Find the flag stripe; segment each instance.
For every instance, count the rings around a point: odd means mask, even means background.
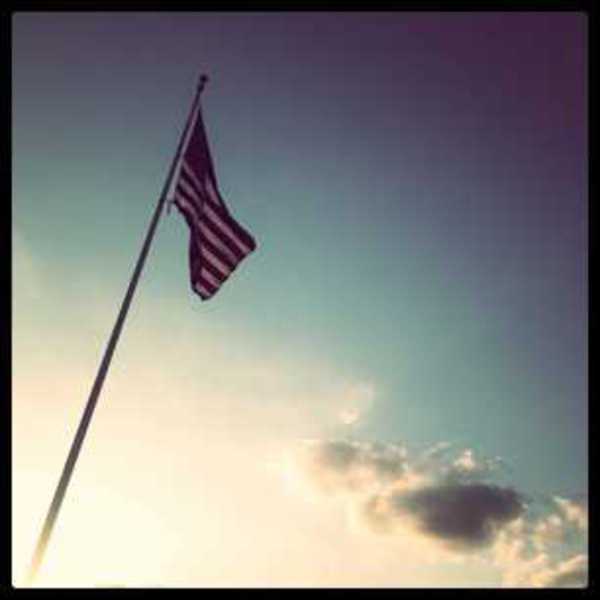
[[[181,185],[182,184],[178,183],[175,189],[175,194],[174,198],[175,204],[180,199],[190,207],[190,210],[196,208],[197,201],[196,201],[194,196],[190,195]],[[197,208],[201,209],[201,206],[197,207]]]
[[[206,224],[211,225],[214,232],[221,237],[226,244],[237,254],[240,259],[250,253],[255,247],[254,241],[250,238],[251,243],[247,245],[244,243],[249,236],[246,232],[241,231],[246,237],[241,239],[238,234],[239,226],[236,228],[236,223],[232,218],[222,213],[222,208],[214,204],[211,200],[207,199],[202,204],[202,199],[198,196],[187,182],[181,180],[176,187],[176,197],[181,196],[196,209],[198,203],[201,203],[204,210],[200,213],[207,216],[202,219]]]
[[[212,243],[205,239],[203,239],[201,235],[197,235],[195,238],[202,261],[202,265],[212,269],[213,273],[221,280],[223,280],[235,269],[236,265],[229,262]]]
[[[201,193],[197,192],[191,184],[182,177],[176,187],[176,193],[184,194],[191,202],[205,204],[204,209],[211,219],[232,242],[241,250],[243,256],[249,254],[255,247],[255,243],[252,237],[235,222],[223,208],[223,207],[215,203],[213,194],[203,197]]]
[[[229,275],[236,267],[243,257],[238,260],[233,260],[223,252],[223,248],[218,246],[207,236],[202,236],[197,234],[192,236],[202,257],[202,264],[208,268],[217,277],[222,280],[226,279]],[[183,203],[178,195],[175,199],[176,205],[183,213],[192,229],[202,231],[203,222],[199,221],[196,211],[196,207],[190,203],[183,196]]]
[[[217,288],[221,285],[222,282],[215,277],[212,273],[205,268],[202,268],[200,273],[201,279],[205,280]]]
[[[178,188],[176,188],[176,192],[174,198],[174,202],[177,207],[182,211],[187,211],[183,214],[188,215],[191,220],[191,223],[189,219],[187,224],[194,227],[198,216],[197,212],[197,208],[192,201],[188,198],[186,193]]]
[[[207,284],[202,284],[204,283],[199,281],[194,284],[194,286],[195,290],[205,299],[212,297],[216,290],[212,291],[211,291],[204,286]]]
[[[201,251],[202,261],[202,266],[211,272],[214,276],[218,278],[221,282],[225,280],[234,269],[230,268],[217,257],[203,244]]]
[[[185,137],[184,142],[182,148],[189,148],[190,141],[194,130],[198,125],[198,118],[200,115],[200,105],[199,105],[195,106],[190,116],[190,120],[187,131],[185,133]],[[183,163],[183,157],[185,154],[185,150],[182,156],[182,160],[180,160],[175,170],[175,174],[173,182],[177,182],[179,180]]]
[[[196,190],[198,190],[201,195],[202,191],[202,185],[200,181],[197,177],[193,170],[184,158],[182,162],[182,170],[181,174],[189,179]]]
[[[213,235],[217,236],[222,243],[227,246],[229,250],[235,257],[236,262],[244,258],[249,253],[244,251],[238,243],[228,235],[226,235],[222,228],[218,226],[216,222],[210,216],[206,209],[201,215],[201,222],[209,228]]]
[[[201,266],[201,262],[200,249],[197,242],[198,236],[195,232],[196,230],[192,223],[190,227],[189,252],[191,274],[192,280],[194,277],[194,273],[196,273]]]
[[[227,237],[238,246],[244,255],[249,254],[253,248],[252,244],[247,245],[242,237],[236,234],[238,233],[233,225],[233,221],[224,216],[219,214],[218,207],[209,200],[204,204],[204,212],[207,216],[221,231],[223,235]]]
[[[201,208],[205,200],[202,195],[198,194],[190,184],[182,177],[178,183],[176,189],[176,193],[179,192],[184,193],[189,200],[196,205],[200,206]]]
[[[223,208],[223,209],[227,214],[227,216],[230,216],[226,206],[219,193],[216,187],[216,182],[214,185],[211,178],[207,177],[205,185],[206,191],[210,199],[212,199],[215,204]]]
[[[203,185],[185,159],[182,161],[182,168],[181,175],[186,178],[189,184],[197,193],[200,198],[205,199],[207,193],[211,188],[215,189],[211,181],[209,174],[206,174],[206,183]],[[218,195],[212,198],[221,208],[227,212],[228,216],[230,216],[225,205],[223,200]]]
[[[182,171],[181,178],[181,182],[186,184],[186,188],[190,194],[194,196],[200,203],[204,202],[207,198],[206,192],[202,187],[197,185],[196,181],[189,177],[186,172]]]
[[[187,199],[187,194],[183,191],[178,191],[178,195],[175,198],[176,205],[185,205],[187,212],[193,220],[195,226],[197,226],[201,232],[223,256],[223,259],[229,261],[232,266],[236,264],[244,258],[245,254],[241,252],[238,246],[233,243],[230,239],[222,234],[202,212],[200,212],[197,206]]]
[[[202,246],[205,247],[223,263],[229,270],[233,270],[236,266],[239,261],[231,261],[227,256],[222,253],[220,249],[213,244],[210,240],[206,238],[202,238],[201,243]]]
[[[221,261],[207,245],[206,243],[200,241],[201,235],[194,235],[190,237],[190,243],[194,244],[194,248],[190,251],[192,278],[195,280],[202,278],[202,269],[209,271],[218,282],[219,280],[219,285],[226,280],[231,272],[235,270],[235,266],[231,267]]]
[[[218,238],[218,232],[215,233],[213,229],[214,227],[209,220],[205,219],[204,214],[199,224],[200,230],[205,237],[209,240],[235,264],[236,263],[243,259],[244,255],[235,247],[225,238]]]
[[[190,234],[193,235],[193,229],[196,227],[194,218],[195,214],[193,210],[189,204],[178,196],[175,196],[174,202],[177,207],[183,215],[187,223],[190,228]]]
[[[197,227],[192,225],[190,235],[190,257],[191,277],[193,286],[198,281],[203,281],[206,287],[214,288],[214,292],[236,267],[230,268],[213,255],[208,252],[208,248],[204,249],[200,242],[200,236],[195,232]],[[189,208],[185,206],[182,211],[187,219],[189,216],[189,223],[196,217],[188,214]],[[208,278],[204,276],[203,270],[213,275],[211,280],[206,281]]]
[[[208,199],[213,201],[212,205],[217,213],[221,215],[223,219],[227,220],[234,229],[237,235],[242,239],[243,243],[252,249],[255,249],[255,242],[252,236],[242,227],[231,216],[224,203],[217,189],[213,185],[211,181],[207,179],[206,186],[206,190]]]

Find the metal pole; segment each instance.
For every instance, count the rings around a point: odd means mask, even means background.
[[[96,377],[56,489],[32,558],[27,577],[27,585],[31,585],[34,581],[42,561],[57,517],[62,503],[88,428],[122,328],[151,244],[166,198],[176,166],[179,160],[201,93],[208,78],[202,74],[197,88],[196,95],[174,158],[172,162],[148,230],[144,242],[112,332],[107,345]]]

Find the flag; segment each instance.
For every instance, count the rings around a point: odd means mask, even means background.
[[[172,201],[184,217],[190,229],[189,250],[190,280],[192,289],[204,300],[212,298],[244,258],[256,249],[256,243],[252,235],[234,219],[227,207],[219,191],[202,117],[200,104],[198,103],[192,116],[174,180],[173,197]]]

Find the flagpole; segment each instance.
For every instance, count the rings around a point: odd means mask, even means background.
[[[171,183],[178,162],[201,94],[208,79],[207,75],[201,75],[190,113],[180,139],[176,153],[172,162],[149,227],[139,256],[114,326],[77,430],[56,489],[41,532],[39,536],[27,576],[27,585],[32,585],[40,567],[57,517],[59,512],[99,396],[133,296],[145,262]]]

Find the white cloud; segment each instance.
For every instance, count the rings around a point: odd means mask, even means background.
[[[452,463],[455,468],[469,472],[475,471],[478,467],[478,464],[475,460],[473,456],[473,450],[467,449]]]
[[[532,576],[532,583],[537,587],[583,587],[587,586],[588,572],[588,559],[587,555],[579,554],[568,559],[551,568],[546,569],[539,572]]]
[[[342,410],[339,415],[339,418],[342,423],[349,426],[354,425],[357,423],[361,415],[360,411],[355,408],[348,408]]]
[[[588,527],[588,511],[587,506],[582,503],[579,503],[575,501],[555,496],[554,500],[559,507],[562,513],[567,520],[583,531],[587,531]]]

